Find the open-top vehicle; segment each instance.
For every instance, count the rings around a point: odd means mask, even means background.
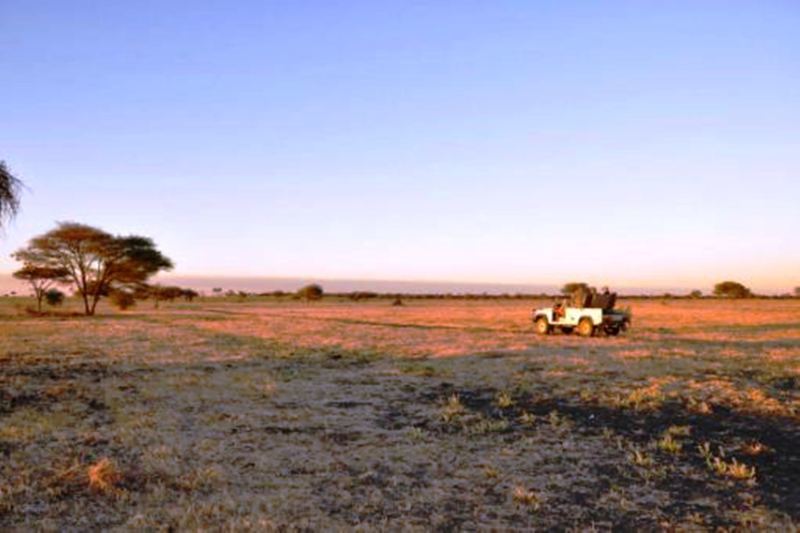
[[[614,336],[626,330],[630,324],[630,313],[614,308],[617,297],[616,293],[603,293],[587,292],[573,295],[571,306],[563,302],[556,303],[551,307],[535,309],[532,317],[536,333],[543,335],[551,333],[556,329],[560,329],[564,333],[571,333],[576,330],[580,335],[587,337],[601,332]]]

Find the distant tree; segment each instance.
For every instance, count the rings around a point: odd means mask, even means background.
[[[715,296],[729,298],[748,298],[754,296],[749,288],[738,282],[732,281],[725,281],[718,283],[714,286],[713,293]]]
[[[124,311],[136,306],[136,298],[132,292],[128,290],[113,290],[110,295],[110,299],[113,305]]]
[[[21,181],[12,174],[4,161],[0,161],[0,227],[7,220],[15,216],[19,209],[20,202],[19,199],[22,186]]]
[[[182,288],[177,286],[165,286],[167,287],[162,287],[159,293],[160,298],[169,302],[172,302],[179,298],[183,297],[184,292]]]
[[[150,285],[144,283],[136,285],[132,293],[137,300],[153,300],[155,308],[159,308],[160,302],[164,301],[171,302],[179,298],[186,298],[186,292],[183,288],[176,286],[163,286],[159,284]],[[192,298],[199,294],[191,290]]]
[[[58,284],[64,284],[69,282],[69,273],[65,268],[46,266],[38,266],[34,264],[26,263],[22,268],[12,274],[17,279],[25,281],[30,285],[36,299],[38,312],[42,312],[42,303],[48,291]]]
[[[800,297],[800,286],[794,288],[794,296],[799,297]]]
[[[561,293],[565,295],[571,295],[579,290],[583,290],[588,291],[590,286],[584,282],[570,282],[563,285],[561,289]]]
[[[62,305],[65,299],[65,294],[61,291],[57,289],[53,288],[48,290],[45,294],[45,302],[52,307],[58,307]]]
[[[218,287],[214,287],[212,290],[212,291],[214,294],[218,294],[222,293],[223,289],[224,288]]]
[[[133,289],[161,270],[170,270],[173,266],[172,262],[159,251],[151,239],[139,236],[115,236],[97,228],[82,224],[67,222],[59,224],[54,230],[33,238],[26,248],[17,251],[13,256],[19,261],[39,267],[63,269],[67,271],[70,281],[83,301],[85,314],[94,316],[99,299],[116,291]]]
[[[317,284],[310,284],[299,289],[297,295],[302,298],[308,301],[312,301],[319,300],[323,297],[324,292],[322,287]]]
[[[199,294],[198,292],[192,289],[183,289],[181,295],[186,301],[191,302],[200,295]]]
[[[689,297],[694,299],[701,298],[703,295],[702,291],[698,290],[693,290],[689,293]]]

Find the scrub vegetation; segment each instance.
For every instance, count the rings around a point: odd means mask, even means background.
[[[529,314],[541,301],[406,300],[401,307],[382,297],[342,302],[252,297],[179,300],[120,312],[101,300],[96,317],[85,317],[83,300],[71,298],[47,315],[28,315],[29,298],[0,299],[0,530],[65,529],[330,529],[529,528],[660,529],[745,528],[790,530],[800,524],[800,300],[632,300],[633,328],[621,337],[534,336]]]

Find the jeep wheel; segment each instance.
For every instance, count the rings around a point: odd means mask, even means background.
[[[543,317],[540,317],[536,319],[534,324],[536,333],[540,335],[545,335],[549,333],[550,327],[548,323],[547,318]]]
[[[583,317],[579,322],[577,328],[579,335],[586,337],[591,337],[594,332],[594,327],[591,319],[587,317]]]

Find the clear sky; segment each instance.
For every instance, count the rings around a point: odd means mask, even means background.
[[[701,288],[731,277],[759,290],[785,292],[800,283],[800,3],[793,1],[547,2],[513,1],[139,1],[135,2],[0,0],[0,156],[28,185],[22,212],[0,239],[0,272],[16,268],[7,254],[60,220],[77,220],[115,232],[150,235],[177,264],[176,274],[551,283],[580,279],[610,285]]]

